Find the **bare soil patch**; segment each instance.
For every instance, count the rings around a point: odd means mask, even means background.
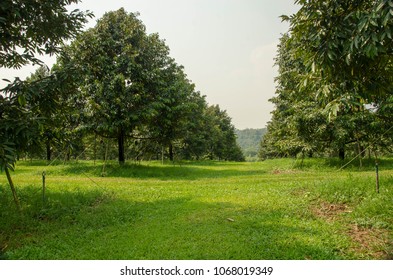
[[[294,174],[298,173],[294,170],[286,169],[275,169],[272,171],[270,172],[275,175],[286,174]]]
[[[358,255],[362,255],[366,259],[393,259],[393,251],[387,251],[386,248],[393,249],[393,244],[392,239],[389,239],[389,234],[388,230],[383,229],[369,228],[361,227],[356,224],[352,224],[346,233],[351,237],[355,244],[350,250]]]
[[[315,216],[323,218],[330,222],[338,219],[340,214],[345,213],[350,213],[351,211],[349,207],[345,204],[335,204],[324,202],[323,202],[311,209]]]
[[[351,239],[353,244],[348,250],[358,256],[362,256],[362,259],[393,259],[393,242],[392,237],[389,237],[389,231],[385,229],[362,227],[356,224],[350,224],[345,232]],[[341,213],[348,213],[353,212],[347,204],[335,204],[324,202],[322,202],[310,209],[315,216],[325,219],[328,222],[334,222],[341,218]]]

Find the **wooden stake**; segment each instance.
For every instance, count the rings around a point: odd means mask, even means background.
[[[101,176],[104,177],[106,176],[105,170],[106,164],[108,154],[108,150],[109,144],[107,139],[105,154],[104,157],[104,164],[103,164]]]
[[[376,192],[378,193],[380,192],[379,187],[379,170],[378,163],[377,160],[375,165],[376,171]]]
[[[377,151],[374,151],[375,156],[375,160],[376,176],[376,192],[379,193],[379,171],[378,160],[378,156]]]
[[[45,184],[45,180],[46,174],[44,170],[42,174],[43,186],[42,193],[42,197],[43,207],[45,204],[45,192],[46,188]]]
[[[362,164],[363,166],[362,162],[363,154],[360,142],[357,138],[357,142],[359,157],[359,168],[362,169]]]
[[[164,164],[164,147],[162,144],[161,155],[161,160],[163,166]]]

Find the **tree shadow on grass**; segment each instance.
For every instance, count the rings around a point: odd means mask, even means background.
[[[62,174],[67,175],[77,175],[90,174],[99,177],[116,177],[127,178],[148,179],[171,180],[193,180],[215,178],[221,178],[258,175],[266,173],[266,170],[256,169],[251,169],[247,170],[239,168],[214,168],[214,165],[195,165],[197,164],[179,166],[173,165],[147,165],[127,164],[123,166],[119,166],[118,164],[111,163],[106,165],[94,166],[86,164],[69,165],[62,168]],[[215,166],[219,167],[223,164]]]
[[[198,200],[190,196],[181,196],[166,198],[151,198],[147,201],[138,201],[138,198],[119,198],[112,195],[93,191],[81,193],[58,193],[50,195],[52,203],[45,208],[40,208],[37,204],[24,209],[24,216],[13,221],[1,214],[1,223],[5,225],[1,230],[2,238],[1,245],[6,248],[2,258],[17,259],[162,259],[170,260],[191,259],[218,260],[237,259],[340,259],[338,237],[330,237],[326,232],[328,228],[315,224],[315,220],[302,221],[300,217],[287,218],[292,214],[290,209],[282,208],[261,210],[249,208],[245,209],[235,203],[223,202],[207,202]]]

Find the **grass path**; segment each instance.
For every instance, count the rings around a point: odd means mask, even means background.
[[[384,259],[392,257],[393,177],[392,161],[386,160],[385,165],[381,164],[381,194],[374,193],[374,173],[371,167],[361,172],[356,169],[337,172],[337,167],[329,167],[320,160],[306,161],[302,169],[297,168],[292,160],[285,159],[255,163],[185,163],[181,166],[163,165],[154,162],[120,167],[113,163],[106,167],[106,177],[101,177],[102,166],[87,162],[45,167],[43,163],[20,162],[13,177],[23,204],[23,216],[16,215],[5,176],[0,177],[0,249],[3,253],[3,258],[16,259],[301,259]],[[43,170],[46,170],[47,202],[42,206],[41,187]]]

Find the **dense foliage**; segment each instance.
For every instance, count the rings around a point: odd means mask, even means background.
[[[29,1],[7,0],[0,3],[0,68],[18,68],[29,63],[42,64],[41,60],[37,58],[37,54],[55,54],[59,52],[63,41],[73,38],[82,29],[83,25],[92,14],[79,11],[67,12],[66,5],[73,3],[78,3],[78,0],[58,1]],[[22,81],[17,77],[13,82],[6,80],[10,84],[5,88],[1,90],[0,99],[0,170],[5,171],[17,205],[18,201],[9,170],[14,168],[14,164],[21,153],[27,150],[28,145],[36,141],[43,120],[37,113],[35,103],[31,100],[51,100],[42,95],[43,92],[55,92],[65,80],[55,75],[33,83]]]
[[[281,39],[276,60],[279,70],[276,94],[271,100],[276,106],[272,119],[268,127],[268,133],[261,143],[260,158],[303,155],[308,156],[320,155],[339,156],[342,160],[350,152],[363,156],[366,151],[375,155],[391,151],[393,141],[392,94],[392,67],[393,51],[391,42],[393,25],[393,2],[380,0],[348,1],[328,0],[330,1],[295,1],[301,7],[295,15],[282,17],[290,23],[290,29]]]
[[[25,81],[17,79],[2,90],[0,109],[0,128],[1,140],[0,161],[2,169],[12,169],[17,159],[21,157],[56,159],[84,158],[105,159],[117,157],[121,165],[128,159],[137,160],[146,159],[196,159],[245,160],[236,142],[235,130],[227,113],[216,106],[210,106],[187,77],[182,66],[178,65],[169,55],[169,48],[158,34],[147,34],[146,29],[136,13],[127,13],[124,9],[104,14],[95,27],[80,33],[83,24],[91,14],[78,11],[67,13],[64,5],[79,1],[65,1],[57,4],[47,0],[46,4],[39,3],[23,4],[28,12],[38,9],[43,10],[35,16],[27,16],[18,24],[21,35],[4,23],[1,31],[10,35],[2,50],[4,62],[1,67],[18,67],[29,62],[42,64],[33,54],[48,54],[59,53],[57,62],[52,69],[42,66]],[[16,27],[20,11],[16,1],[3,2],[0,6]],[[34,28],[52,23],[53,28],[46,32]],[[21,55],[11,50],[19,45],[26,48]],[[64,40],[75,38],[69,46],[59,45]]]
[[[39,64],[43,63],[37,58],[37,54],[48,54],[52,55],[58,53],[64,41],[74,38],[77,33],[81,30],[87,21],[87,17],[93,14],[87,13],[77,10],[67,12],[67,5],[80,2],[79,0],[45,1],[4,0],[0,2],[0,67],[14,68],[18,68],[29,63]]]
[[[189,81],[182,66],[178,65],[169,55],[169,48],[158,34],[147,34],[145,27],[136,14],[120,10],[106,13],[98,22],[96,26],[81,34],[64,51],[58,62],[58,67],[72,69],[76,86],[74,94],[78,100],[83,100],[83,106],[78,109],[81,116],[80,128],[84,129],[86,135],[93,135],[108,143],[108,139],[115,139],[117,143],[117,157],[120,164],[124,164],[127,157],[136,160],[155,158],[183,159],[204,158],[228,160],[244,160],[241,152],[236,144],[234,128],[228,115],[217,106],[209,106],[201,95],[195,90],[195,86]],[[85,138],[85,146],[89,146],[91,139]]]

